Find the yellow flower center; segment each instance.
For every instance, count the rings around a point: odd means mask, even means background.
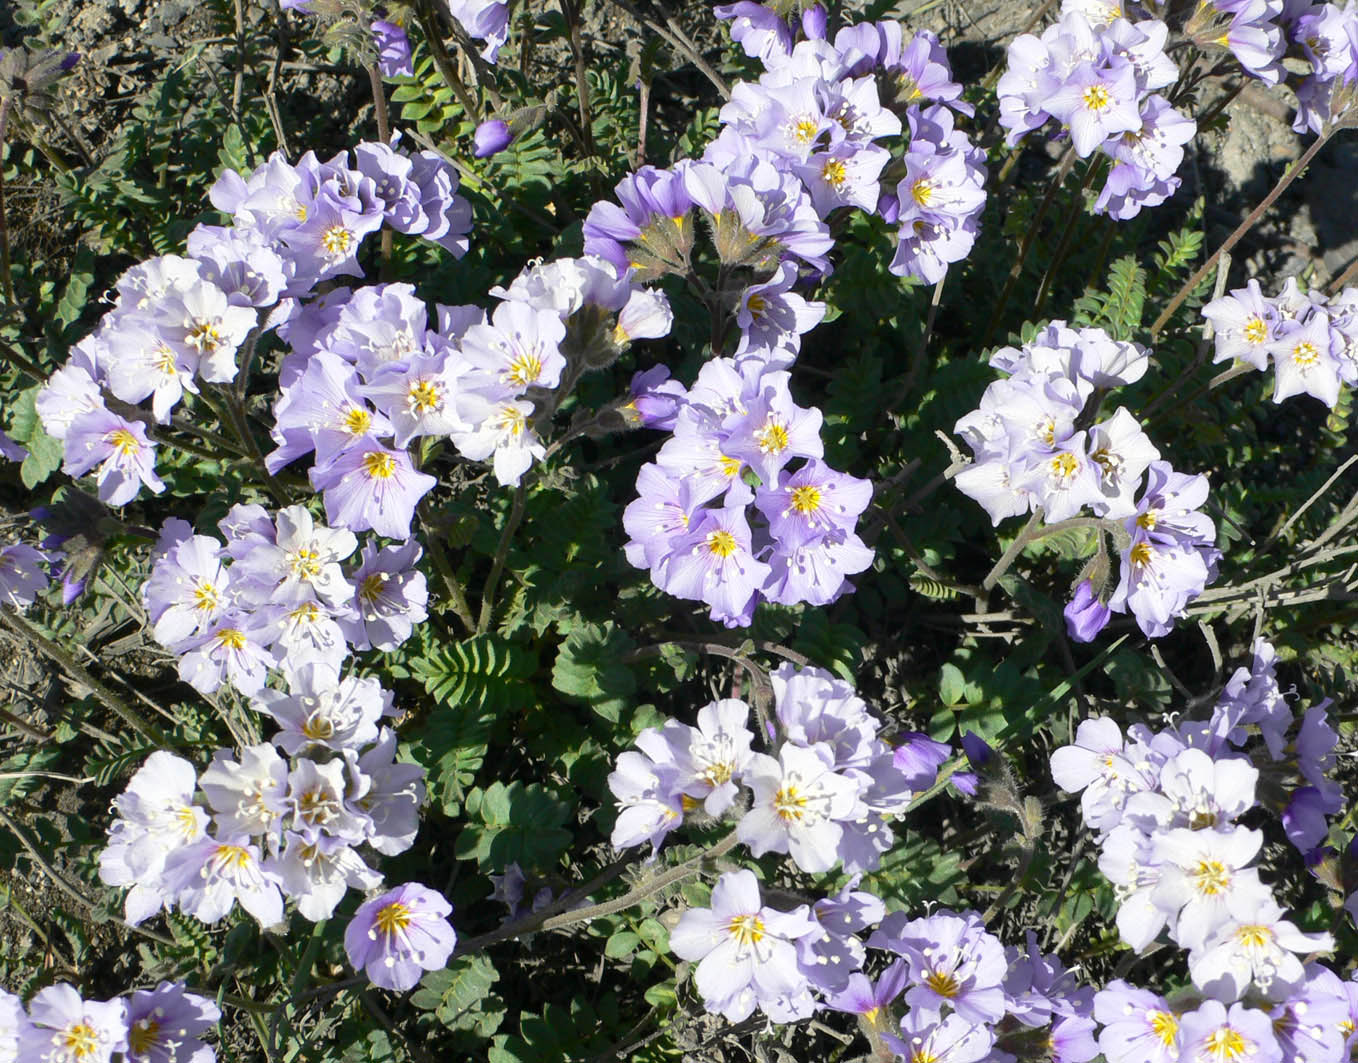
[[[746,305],[752,315],[756,317],[762,316],[766,313],[768,305],[766,298],[760,293],[754,293],[749,296],[746,301]]]
[[[1153,552],[1149,543],[1143,541],[1133,546],[1129,553],[1129,559],[1132,564],[1139,567],[1149,564],[1153,556]]]
[[[1152,1031],[1164,1046],[1171,1047],[1176,1039],[1178,1030],[1178,1020],[1172,1012],[1156,1010],[1148,1013],[1149,1023]]]
[[[803,515],[809,515],[818,511],[821,504],[822,494],[818,487],[808,485],[793,488],[791,492],[791,509]]]
[[[138,454],[141,448],[141,444],[129,430],[120,428],[113,430],[106,439],[121,456],[132,456]]]
[[[928,207],[933,199],[935,188],[934,182],[928,178],[922,178],[913,183],[911,190],[911,197],[919,207]]]
[[[331,256],[336,257],[347,254],[352,244],[353,237],[350,231],[339,225],[334,225],[324,231],[321,238],[321,244],[326,253]]]
[[[723,559],[729,557],[737,551],[738,545],[734,536],[730,531],[720,530],[708,534],[706,541],[706,546],[710,553]]]
[[[1243,327],[1242,334],[1246,341],[1252,344],[1262,344],[1268,339],[1268,327],[1261,317],[1255,315],[1250,318]]]
[[[951,972],[937,971],[931,971],[924,979],[924,983],[937,994],[947,999],[956,998],[961,986]]]
[[[243,649],[247,641],[245,636],[240,630],[233,628],[226,628],[216,633],[215,640],[220,648],[231,650],[239,650]]]
[[[1256,924],[1243,924],[1235,930],[1235,938],[1243,946],[1249,948],[1262,948],[1271,944],[1274,939],[1274,934],[1269,926]]]
[[[195,808],[190,805],[185,805],[176,810],[174,816],[180,831],[186,838],[190,838],[197,834],[198,828],[198,820]]]
[[[513,437],[517,438],[524,433],[526,426],[526,418],[522,411],[516,407],[508,405],[502,408],[499,425],[500,429],[507,432]]]
[[[777,422],[771,420],[755,433],[755,440],[761,452],[768,454],[780,453],[789,446],[789,436],[785,426]]]
[[[162,343],[155,350],[152,362],[154,368],[162,374],[173,377],[177,375],[174,352],[167,346]]]
[[[375,927],[380,934],[390,936],[409,927],[413,920],[413,912],[409,907],[400,901],[396,901],[382,907],[376,914],[374,921]]]
[[[741,470],[742,464],[738,459],[732,458],[721,454],[718,459],[723,475],[729,478],[737,476]]]
[[[220,594],[212,583],[205,581],[200,581],[193,593],[193,608],[198,611],[209,612],[216,610],[221,604]]]
[[[1113,103],[1111,94],[1106,87],[1100,84],[1094,84],[1084,90],[1082,97],[1087,108],[1091,111],[1098,113],[1108,108]]]
[[[288,617],[296,623],[301,624],[315,623],[321,616],[319,608],[314,602],[306,602],[289,612]]]
[[[252,859],[250,852],[244,847],[226,844],[215,847],[213,862],[220,868],[226,870],[242,870],[250,866]]]
[[[1320,353],[1317,347],[1308,341],[1301,341],[1292,348],[1292,359],[1297,368],[1306,369],[1314,367],[1320,359]]]
[[[1191,874],[1194,887],[1200,895],[1211,897],[1224,892],[1229,889],[1231,881],[1230,872],[1219,860],[1201,860]]]
[[[395,458],[390,454],[383,451],[371,451],[363,457],[363,464],[366,475],[371,479],[386,479],[394,476],[396,465]]]
[[[298,202],[294,211],[294,217],[300,222],[305,222],[309,215],[307,205]]]
[[[427,380],[420,380],[412,385],[409,391],[408,400],[410,409],[417,414],[422,414],[439,408],[442,403],[441,389],[435,382]]]
[[[758,943],[765,935],[765,925],[762,919],[756,914],[734,916],[727,924],[727,930],[730,935],[739,945],[748,946]]]
[[[303,548],[297,551],[293,556],[291,562],[291,571],[301,579],[312,579],[320,575],[321,567],[319,556],[315,551]]]
[[[159,1038],[160,1023],[148,1017],[140,1020],[131,1026],[128,1032],[129,1051],[136,1055],[145,1055],[160,1043]]]
[[[733,770],[731,764],[726,762],[710,764],[701,777],[705,781],[714,786],[723,785],[731,779]]]
[[[1060,479],[1066,479],[1072,476],[1077,472],[1079,465],[1078,459],[1071,452],[1061,452],[1052,458],[1050,464],[1053,475]]]
[[[84,1060],[93,1058],[99,1051],[99,1039],[95,1030],[88,1023],[80,1022],[66,1029],[61,1041],[62,1046],[77,1060]]]
[[[816,136],[819,126],[817,122],[808,115],[793,121],[790,125],[790,135],[794,140],[804,144],[810,143]]]
[[[518,356],[510,364],[506,374],[508,381],[521,386],[525,386],[537,380],[543,369],[542,361],[537,355],[524,353]]]
[[[387,574],[380,572],[374,572],[366,576],[360,585],[358,595],[364,602],[374,603],[381,594],[387,579]]]
[[[1136,525],[1148,531],[1152,531],[1156,528],[1158,521],[1158,511],[1154,509],[1150,509],[1136,517]]]
[[[323,715],[313,714],[304,721],[302,731],[307,738],[318,741],[329,739],[334,733],[333,723]]]
[[[1203,1043],[1203,1053],[1214,1063],[1228,1063],[1245,1057],[1249,1047],[1243,1035],[1236,1030],[1228,1027],[1222,1027],[1212,1032]]]
[[[199,320],[190,330],[185,341],[200,352],[213,351],[218,347],[221,341],[221,334],[214,323]]]
[[[372,417],[367,409],[360,407],[353,407],[346,412],[340,422],[342,429],[352,436],[359,436],[365,434],[371,425]]]
[[[843,161],[836,159],[830,159],[825,162],[822,172],[823,180],[834,189],[841,189],[847,180],[847,169]]]
[[[774,811],[783,822],[800,822],[806,814],[808,802],[806,796],[801,793],[795,785],[790,784],[776,791],[773,801]]]

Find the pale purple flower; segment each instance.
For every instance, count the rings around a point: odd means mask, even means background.
[[[144,425],[138,421],[130,421],[100,408],[79,415],[72,420],[66,433],[64,471],[73,476],[80,476],[99,465],[97,479],[99,499],[112,506],[126,505],[136,497],[143,485],[157,495],[165,490],[165,485],[155,473],[155,454],[157,444],[149,439]]]
[[[960,1014],[950,1014],[944,1019],[938,1010],[916,1006],[910,1009],[900,1024],[901,1038],[887,1032],[882,1039],[892,1050],[909,1061],[926,1060],[930,1063],[979,1063],[989,1057],[994,1043],[994,1035],[988,1025],[969,1020]]]
[[[1272,1009],[1270,1014],[1271,1024],[1285,1063],[1324,1063],[1336,1059],[1342,1060],[1348,1038],[1345,1024],[1349,1017],[1349,1001],[1343,982],[1333,972],[1318,964],[1312,963],[1305,968],[1305,980],[1283,1001]]]
[[[1323,311],[1313,310],[1302,320],[1281,322],[1275,331],[1275,338],[1269,346],[1274,359],[1275,375],[1274,402],[1280,402],[1291,396],[1304,393],[1319,399],[1332,409],[1337,402],[1341,383],[1339,362],[1334,355],[1329,316]]]
[[[410,43],[404,30],[400,25],[381,19],[373,21],[370,27],[378,53],[378,66],[383,78],[413,77],[414,73]]]
[[[667,834],[682,824],[685,809],[676,769],[672,763],[656,761],[641,752],[626,751],[619,755],[607,780],[609,788],[618,804],[619,811],[610,839],[614,848],[623,849],[649,842],[655,854]]]
[[[286,847],[282,853],[270,859],[267,865],[303,917],[315,922],[328,919],[350,888],[366,891],[382,884],[382,875],[370,868],[346,840],[324,835],[305,835],[288,831],[283,835]]]
[[[1108,623],[1111,613],[1107,605],[1093,590],[1091,580],[1085,579],[1077,587],[1074,595],[1063,611],[1068,636],[1074,641],[1085,643],[1093,641]]]
[[[220,1009],[208,998],[187,992],[184,982],[163,981],[153,990],[136,990],[126,1000],[126,1063],[214,1063],[216,1053],[201,1040],[201,1035],[216,1026],[221,1017]]]
[[[680,958],[697,963],[695,984],[707,1010],[721,1014],[734,1023],[746,1019],[759,1007],[767,1011],[793,1001],[795,1010],[809,1015],[813,1005],[806,991],[806,981],[797,964],[796,941],[819,931],[805,904],[787,913],[762,905],[757,879],[749,870],[722,873],[712,891],[711,908],[688,909],[670,933],[670,949]]]
[[[547,450],[530,422],[534,410],[532,402],[505,398],[492,398],[474,392],[467,396],[467,416],[472,428],[452,433],[452,440],[460,454],[473,461],[491,460],[497,482],[504,486],[516,486],[534,462],[544,459]]]
[[[401,991],[408,990],[418,982],[423,972],[443,969],[456,944],[457,937],[447,918],[453,908],[442,895],[412,881],[363,903],[347,926],[344,937],[345,951],[353,969],[364,971],[375,986]]]
[[[1253,987],[1270,1000],[1279,1000],[1288,995],[1303,981],[1305,974],[1300,956],[1334,950],[1334,940],[1328,933],[1306,934],[1282,917],[1287,914],[1270,896],[1259,896],[1249,908],[1240,908],[1232,912],[1232,921],[1218,928],[1190,958],[1190,969],[1194,983],[1208,995],[1227,1003],[1240,999]]]
[[[433,477],[416,470],[406,450],[389,448],[368,436],[344,452],[325,468],[311,470],[310,477],[313,488],[323,491],[327,520],[331,525],[356,531],[372,530],[378,534],[400,540],[408,539],[416,503],[437,484]]]
[[[351,616],[340,618],[340,626],[352,647],[359,650],[373,648],[389,652],[408,639],[415,625],[423,622],[427,616],[428,589],[425,576],[415,566],[423,553],[418,543],[411,541],[405,544],[378,548],[373,542],[365,543],[361,555],[361,564],[348,579],[353,591]]]
[[[676,540],[670,553],[656,562],[652,577],[661,589],[680,598],[702,601],[709,605],[711,618],[728,626],[749,625],[758,597],[758,591],[769,575],[769,566],[755,558],[751,550],[750,532],[742,509],[703,510],[686,534]]]
[[[1102,1026],[1098,1039],[1099,1047],[1110,1063],[1180,1063],[1179,1016],[1163,998],[1147,990],[1132,986],[1121,980],[1115,980],[1094,996],[1094,1016]]]
[[[270,742],[241,747],[237,759],[229,750],[218,750],[199,780],[199,785],[215,815],[216,830],[225,835],[245,835],[265,838],[271,848],[277,844],[282,822],[289,811],[287,796],[288,764]]]
[[[905,998],[912,1009],[937,1015],[941,1007],[951,1007],[965,1024],[997,1022],[1005,1013],[1006,997],[1002,986],[1008,969],[1002,943],[985,929],[978,916],[973,913],[958,915],[945,910],[934,915],[912,921],[903,912],[889,914],[868,942],[870,947],[884,948],[906,958],[910,985]]]
[[[252,706],[275,720],[281,728],[271,741],[292,756],[311,745],[336,750],[348,747],[357,749],[375,740],[378,734],[378,724],[390,704],[390,695],[385,692],[376,678],[352,676],[341,679],[324,664],[311,663],[292,670],[288,695],[268,688],[259,692],[252,701]]]
[[[39,990],[30,1002],[28,1021],[19,1031],[17,1059],[25,1063],[110,1063],[113,1052],[124,1052],[128,1048],[125,1002],[120,999],[105,1002],[85,1001],[72,986],[62,983]]]
[[[828,746],[819,743],[806,749],[789,743],[780,748],[778,760],[762,754],[753,754],[744,771],[744,782],[753,792],[751,808],[741,819],[736,833],[756,857],[770,851],[789,853],[794,863],[805,872],[828,871],[839,859],[838,848],[843,829],[840,821],[853,818],[858,803],[859,783],[835,771],[834,758]]]
[[[349,749],[342,751],[350,781],[348,805],[354,811],[367,817],[367,844],[383,855],[396,855],[409,848],[418,832],[420,809],[426,798],[424,770],[420,765],[397,761],[397,738],[391,728],[383,727],[376,742],[359,756]]]
[[[99,856],[99,877],[106,885],[131,887],[125,901],[125,920],[133,926],[146,920],[166,906],[169,892],[162,880],[167,858],[180,847],[203,839],[208,823],[206,812],[193,804],[197,777],[192,764],[160,749],[150,755],[112,805],[117,814],[108,832],[108,844]]]
[[[452,17],[458,21],[470,36],[486,43],[481,53],[482,57],[492,64],[496,62],[498,51],[508,38],[509,16],[509,5],[501,0],[447,0],[447,5]]]
[[[44,568],[49,558],[43,552],[22,543],[0,547],[0,605],[7,604],[21,611],[27,608],[49,585],[49,578]]]
[[[1239,1003],[1232,1004],[1228,1010],[1220,1001],[1207,1000],[1198,1009],[1182,1016],[1180,1026],[1182,1052],[1181,1059],[1229,1063],[1283,1063],[1284,1057],[1267,1013]]]
[[[732,40],[740,44],[746,55],[760,59],[767,65],[792,52],[794,40],[793,31],[787,20],[768,7],[750,0],[738,0],[734,3],[713,7],[713,13],[720,20],[731,20],[730,32]]]
[[[1136,70],[1126,60],[1114,60],[1100,68],[1090,64],[1081,64],[1045,101],[1045,110],[1070,128],[1072,143],[1079,157],[1087,157],[1109,137],[1140,128],[1142,121],[1137,105]]]
[[[641,427],[667,431],[674,430],[677,414],[687,397],[687,390],[679,381],[671,379],[668,366],[658,365],[634,375],[629,386],[631,398],[620,410],[630,424],[634,422]]]
[[[263,868],[259,850],[246,835],[228,836],[220,840],[208,837],[178,850],[167,859],[164,878],[167,890],[180,910],[206,923],[215,923],[226,916],[237,901],[266,929],[275,926],[283,921],[283,901],[276,876]]]
[[[178,651],[182,653],[178,668],[180,677],[201,693],[210,694],[228,680],[243,694],[253,694],[264,686],[268,669],[278,664],[277,656],[268,649],[265,631],[268,621],[259,615],[248,615],[232,610],[226,610],[194,636],[182,643]]]
[[[1270,896],[1259,879],[1257,870],[1249,866],[1263,842],[1260,832],[1236,826],[1226,830],[1214,829],[1195,831],[1184,828],[1172,829],[1154,836],[1154,849],[1163,863],[1153,898],[1155,904],[1171,915],[1171,934],[1184,947],[1198,949],[1215,931],[1232,920],[1232,913]]]

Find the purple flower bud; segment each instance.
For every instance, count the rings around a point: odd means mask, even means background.
[[[482,122],[476,129],[474,135],[474,157],[485,158],[504,150],[511,143],[513,136],[507,123],[499,119],[492,119]]]
[[[1077,642],[1086,643],[1093,641],[1109,621],[1111,613],[1107,605],[1093,592],[1091,580],[1085,580],[1077,587],[1074,597],[1065,607],[1064,614],[1069,637]]]
[[[370,27],[378,53],[378,64],[381,75],[385,78],[392,78],[400,76],[413,76],[412,54],[409,40],[403,28],[395,23],[380,19],[373,22]]]
[[[801,22],[803,31],[807,38],[811,40],[825,40],[827,25],[827,12],[821,5],[817,4],[805,10],[802,14]]]
[[[971,731],[966,731],[961,738],[961,745],[973,768],[980,770],[995,757],[995,751],[984,739]]]
[[[70,52],[62,60],[60,64],[60,69],[64,72],[69,71],[75,67],[81,58],[81,54],[77,52]]]

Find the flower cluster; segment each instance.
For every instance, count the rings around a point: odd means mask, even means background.
[[[712,891],[710,908],[692,908],[682,913],[669,939],[674,954],[696,964],[695,983],[707,1010],[738,1022],[760,1009],[773,1023],[808,1018],[819,1006],[855,1015],[884,1045],[910,1062],[973,1063],[983,1060],[1011,1059],[1027,1045],[1045,1044],[1056,1063],[1086,1063],[1096,1056],[1093,991],[1080,985],[1055,955],[1042,954],[1031,931],[1025,948],[1008,947],[987,931],[977,913],[940,911],[916,920],[901,911],[887,915],[882,900],[849,884],[833,896],[783,912],[765,904],[752,871],[723,873]],[[892,960],[875,982],[864,973],[869,948],[885,952]],[[891,1005],[903,993],[906,1011],[897,1028]],[[865,941],[858,935],[880,923]]]
[[[637,751],[622,752],[607,783],[621,807],[611,840],[618,849],[650,842],[654,848],[692,812],[719,819],[735,807],[743,784],[751,793],[737,826],[738,837],[756,857],[768,852],[785,853],[805,872],[823,872],[841,863],[850,874],[875,869],[894,839],[888,820],[904,813],[914,795],[932,785],[947,748],[916,735],[895,751],[877,735],[880,724],[849,684],[820,669],[783,664],[771,674],[775,698],[776,732],[783,737],[776,756],[753,752],[748,704],[735,698],[715,702],[698,710],[696,727],[673,720],[642,732],[636,740]],[[916,748],[916,738],[929,748]]]
[[[397,737],[381,720],[392,712],[391,698],[374,679],[340,677],[315,660],[291,671],[289,692],[262,689],[252,706],[281,725],[272,742],[246,746],[236,755],[220,749],[200,777],[190,763],[163,750],[152,754],[113,804],[117,815],[100,858],[100,877],[107,885],[131,887],[124,903],[127,922],[137,924],[165,909],[176,908],[210,924],[225,917],[237,901],[266,928],[282,922],[284,895],[292,898],[301,914],[312,921],[328,919],[349,888],[372,889],[383,880],[359,851],[363,845],[385,856],[400,853],[413,843],[424,798],[423,768],[397,761]]]
[[[1157,206],[1176,192],[1181,182],[1175,174],[1183,158],[1183,147],[1196,133],[1196,123],[1154,90],[1173,85],[1179,76],[1178,65],[1164,52],[1169,27],[1157,18],[1129,22],[1118,5],[1102,0],[1063,0],[1061,19],[1040,35],[1022,34],[1008,46],[1008,68],[999,82],[1000,120],[1011,146],[1050,121],[1058,123],[1078,156],[1085,159],[1097,151],[1109,158],[1111,167],[1093,210],[1121,221],[1133,217],[1144,207]]]
[[[1123,407],[1106,420],[1092,423],[1105,392],[1141,379],[1150,354],[1137,344],[1115,341],[1099,328],[1072,329],[1060,321],[1051,323],[1020,349],[1005,347],[994,353],[990,364],[1010,375],[988,386],[977,410],[959,420],[955,428],[973,451],[974,461],[955,476],[956,487],[983,506],[994,522],[1032,510],[1053,525],[1089,508],[1121,542],[1121,580],[1103,602],[1106,565],[1095,573],[1100,585],[1083,585],[1067,615],[1073,636],[1087,642],[1105,625],[1110,611],[1131,612],[1147,636],[1156,638],[1169,632],[1173,620],[1216,574],[1215,524],[1201,509],[1209,490],[1206,476],[1176,473],[1147,437],[1136,417]]]
[[[1280,19],[1292,55],[1298,53],[1312,68],[1294,84],[1298,106],[1292,127],[1298,132],[1310,130],[1320,133],[1333,123],[1344,118],[1358,101],[1358,11],[1351,2],[1342,6],[1330,3],[1304,5],[1284,3]]]
[[[1302,393],[1318,398],[1332,409],[1337,403],[1341,386],[1358,384],[1358,287],[1348,287],[1328,298],[1318,290],[1302,292],[1295,278],[1290,277],[1277,297],[1265,297],[1256,279],[1203,306],[1202,315],[1210,323],[1215,345],[1214,362],[1238,362],[1266,372],[1271,357],[1275,373],[1274,403]]]
[[[846,590],[846,577],[869,568],[874,554],[853,531],[872,494],[870,483],[835,471],[822,461],[821,412],[796,405],[788,389],[788,371],[768,368],[763,359],[721,359],[706,363],[689,391],[674,387],[665,394],[676,409],[660,423],[673,423],[673,433],[653,462],[641,468],[638,478],[638,497],[624,510],[628,560],[638,568],[649,568],[654,584],[676,597],[706,602],[712,619],[730,626],[749,625],[758,602],[827,604]],[[757,488],[745,480],[751,473]],[[798,469],[788,464],[802,458]]]
[[[416,471],[405,448],[418,437],[448,438],[466,459],[491,461],[499,483],[513,485],[546,451],[533,426],[537,414],[555,408],[551,393],[586,369],[606,366],[633,340],[667,335],[672,317],[663,293],[637,288],[607,262],[587,257],[530,267],[508,287],[491,291],[503,301],[488,315],[475,306],[437,306],[437,328],[429,328],[428,310],[409,284],[375,285],[352,292],[340,289],[313,303],[280,330],[292,351],[283,359],[273,433],[277,448],[266,460],[271,471],[311,454],[311,484],[323,493],[331,522],[359,531],[366,527],[395,538],[406,538],[416,501],[434,485],[434,479]]]
[[[1260,802],[1257,794],[1293,791],[1283,813],[1290,837],[1305,851],[1328,834],[1324,816],[1342,809],[1342,793],[1326,777],[1338,737],[1327,722],[1323,703],[1295,721],[1276,685],[1272,647],[1260,642],[1251,668],[1236,671],[1208,721],[1187,722],[1156,733],[1134,725],[1125,737],[1112,719],[1094,718],[1080,723],[1074,744],[1057,750],[1052,757],[1053,778],[1067,792],[1080,792],[1083,820],[1100,833],[1100,868],[1118,887],[1120,937],[1135,950],[1145,949],[1163,932],[1189,952],[1188,967],[1200,1005],[1194,1010],[1116,981],[1099,995],[1095,1015],[1104,1026],[1099,1043],[1110,1061],[1131,1063],[1157,1044],[1164,1058],[1197,1058],[1204,1044],[1239,1038],[1241,1059],[1343,1060],[1351,1005],[1343,984],[1331,971],[1302,957],[1334,949],[1331,935],[1302,933],[1287,917],[1253,866],[1263,842],[1262,833],[1237,822]],[[1265,757],[1245,746],[1255,733],[1262,735]]]
[[[148,434],[148,424],[168,422],[186,393],[199,394],[200,386],[232,383],[262,334],[288,322],[317,283],[342,275],[363,275],[356,256],[364,238],[384,226],[433,240],[459,255],[466,251],[471,207],[456,194],[458,175],[440,156],[427,151],[411,157],[383,144],[362,144],[354,151],[323,163],[309,152],[294,167],[278,153],[246,178],[229,169],[211,190],[212,203],[234,220],[230,227],[199,226],[188,237],[188,257],[164,255],[129,269],[116,283],[116,303],[93,334],[75,346],[66,365],[52,376],[37,398],[37,410],[47,433],[65,444],[65,471],[76,477],[95,469],[100,500],[116,506],[130,503],[144,486],[155,494],[165,489],[155,470],[156,441]],[[151,399],[150,414],[132,405]],[[107,396],[121,404],[110,410]]]
[[[263,690],[269,669],[281,665],[293,676],[315,664],[337,676],[352,648],[392,650],[426,617],[427,588],[424,575],[414,567],[422,552],[415,542],[378,548],[373,542],[365,544],[356,567],[346,574],[341,565],[358,548],[354,533],[320,525],[303,505],[285,507],[272,518],[260,504],[236,504],[217,525],[226,543],[212,536],[195,534],[185,520],[170,520],[164,528],[142,596],[157,641],[179,657],[179,675],[202,693],[212,693],[226,681],[247,695]]]
[[[151,990],[135,990],[108,1001],[85,1001],[75,988],[66,983],[46,987],[35,994],[25,1010],[22,1000],[0,988],[0,1063],[110,1063],[116,1052],[124,1063],[214,1063],[217,1053],[200,1038],[220,1021],[220,1010],[210,999],[187,992],[184,982],[166,982]]]

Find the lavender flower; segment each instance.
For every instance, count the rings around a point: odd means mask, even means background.
[[[384,988],[402,991],[412,988],[419,980],[422,972],[442,969],[456,944],[457,937],[447,917],[453,909],[443,896],[417,883],[406,883],[396,889],[364,902],[346,927],[344,939],[346,953],[352,968],[365,972],[372,983]]]
[[[200,1039],[200,1035],[215,1026],[221,1018],[220,1009],[209,999],[186,991],[184,983],[163,981],[152,991],[139,990],[132,993],[126,1003],[127,1044],[126,1059],[131,1063],[214,1063],[216,1053]]]
[[[310,476],[313,488],[323,491],[327,519],[330,524],[356,531],[371,529],[381,535],[400,540],[408,540],[416,503],[437,484],[434,478],[415,469],[407,452],[386,447],[368,436],[343,453],[323,469],[312,468]]]
[[[97,483],[100,500],[114,506],[126,505],[136,497],[143,485],[156,494],[165,491],[165,485],[155,473],[155,443],[148,438],[145,427],[139,422],[126,420],[101,408],[75,416],[66,432],[64,471],[73,476],[81,475],[98,465]]]
[[[112,1053],[125,1051],[128,1047],[125,1003],[120,1000],[101,1002],[83,1000],[77,991],[68,984],[59,984],[39,990],[29,1004],[29,1022],[19,1031],[17,1059],[34,1063],[110,1063]]]
[[[50,580],[43,566],[49,561],[46,554],[22,543],[0,547],[0,604],[7,604],[22,612],[48,587]]]

